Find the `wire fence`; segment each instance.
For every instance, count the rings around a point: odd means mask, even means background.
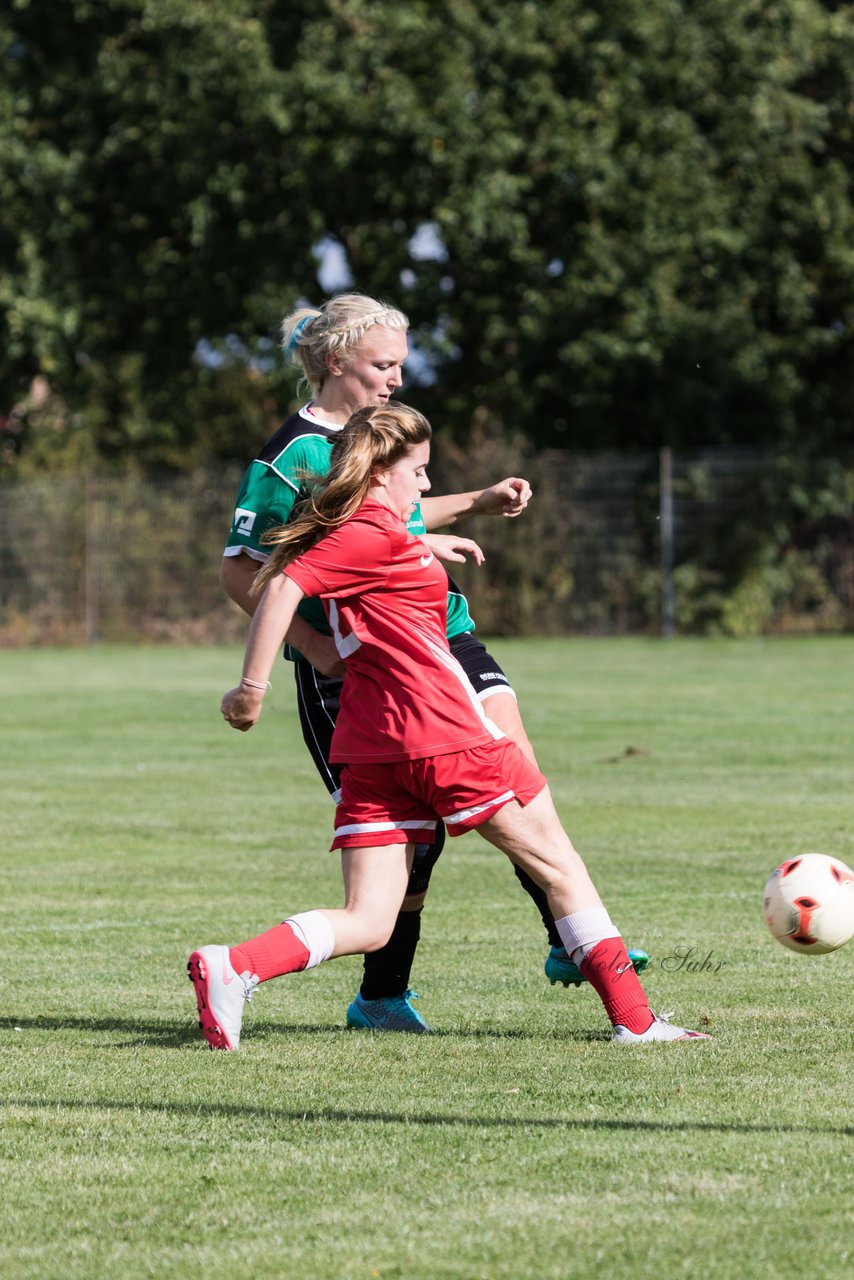
[[[532,482],[535,500],[518,520],[481,519],[465,529],[487,552],[484,567],[461,566],[457,576],[483,634],[759,633],[854,629],[854,470],[839,459],[814,461],[750,452],[581,456],[554,450],[530,457],[524,447],[492,442],[465,457],[439,442],[432,476],[435,493],[473,489],[503,474],[526,475]],[[245,637],[245,616],[222,595],[218,574],[240,475],[235,471],[150,477],[78,475],[5,483],[0,489],[0,646],[139,641],[193,643],[229,642]]]

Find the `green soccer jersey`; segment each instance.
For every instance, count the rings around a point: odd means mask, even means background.
[[[332,447],[342,427],[324,420],[320,414],[306,406],[290,417],[264,446],[245,472],[238,493],[231,531],[223,554],[227,556],[245,553],[259,562],[265,561],[271,553],[262,536],[269,530],[287,523],[299,499],[304,495],[312,477],[322,478],[328,472]],[[449,638],[474,629],[467,602],[459,587],[449,576],[447,634]],[[297,612],[321,633],[330,634],[327,617],[319,599],[303,598]],[[426,532],[419,504],[406,526],[416,537]]]
[[[267,531],[287,523],[299,498],[305,495],[307,483],[313,475],[321,479],[328,472],[332,446],[342,427],[327,422],[304,407],[290,417],[264,446],[245,472],[238,493],[233,523],[223,555],[236,555],[244,552],[261,563],[269,557],[270,549],[263,542],[263,536]],[[300,603],[298,613],[321,633],[331,634],[321,600],[305,598]]]

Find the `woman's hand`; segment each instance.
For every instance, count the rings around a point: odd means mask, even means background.
[[[452,563],[464,563],[469,555],[478,567],[484,562],[485,556],[479,545],[473,540],[454,535],[425,534],[421,536],[421,540],[429,546],[437,558]]]
[[[514,518],[524,511],[532,495],[532,490],[528,481],[517,477],[509,477],[482,491],[473,504],[472,514],[500,515],[506,518]]]
[[[260,717],[264,691],[240,685],[225,694],[221,704],[221,712],[226,721],[234,728],[244,732],[250,729]]]
[[[221,713],[231,726],[244,732],[256,723],[260,715],[263,696],[269,686],[269,675],[293,619],[297,607],[304,594],[291,578],[282,573],[270,580],[257,606],[250,625],[241,684],[227,693],[221,703]]]
[[[421,513],[426,529],[430,531],[454,525],[479,515],[501,516],[513,519],[524,511],[533,494],[529,481],[518,477],[508,477],[484,489],[440,497],[424,497],[421,501]]]

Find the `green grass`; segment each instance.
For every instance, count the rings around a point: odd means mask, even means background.
[[[341,1030],[361,967],[351,958],[261,988],[248,1012],[240,1054],[211,1055],[198,1037],[184,960],[194,945],[247,937],[295,910],[340,903],[337,857],[327,853],[332,811],[301,744],[287,672],[280,672],[260,726],[247,736],[230,733],[217,715],[218,698],[240,670],[236,650],[147,649],[0,652],[3,969],[0,1015],[0,1166],[4,1181],[0,1265],[3,1280],[229,1276],[234,1280],[439,1280],[581,1280],[588,1277],[845,1277],[854,1267],[852,984],[854,945],[821,959],[793,956],[769,938],[760,914],[765,875],[785,856],[815,848],[854,862],[854,640],[787,640],[760,643],[553,640],[494,643],[518,690],[527,724],[563,817],[627,940],[652,952],[646,983],[653,1005],[716,1032],[713,1042],[621,1051],[608,1045],[604,1015],[592,992],[549,987],[542,974],[546,938],[503,857],[473,835],[451,842],[434,876],[414,978],[435,1037],[384,1037]],[[688,949],[706,968],[674,967]]]

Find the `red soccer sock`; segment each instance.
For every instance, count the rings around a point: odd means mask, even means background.
[[[306,969],[310,958],[310,951],[289,923],[285,922],[266,931],[255,938],[230,948],[230,961],[236,973],[241,974],[247,971],[258,976],[261,982],[289,973]]]
[[[635,1034],[641,1034],[655,1021],[645,994],[632,965],[622,939],[617,937],[605,939],[597,943],[581,962],[579,967],[583,975],[593,986],[603,1003],[612,1025],[622,1024]]]

